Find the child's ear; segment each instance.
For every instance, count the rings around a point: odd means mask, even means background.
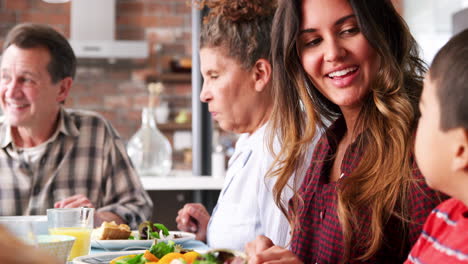
[[[455,149],[455,156],[453,162],[453,170],[455,171],[468,172],[468,130],[467,130],[463,128],[456,128],[453,134],[456,148]]]
[[[267,60],[262,58],[258,60],[257,60],[254,66],[253,65],[253,70],[255,81],[255,90],[258,92],[262,92],[269,82],[271,78],[272,70],[271,63]]]

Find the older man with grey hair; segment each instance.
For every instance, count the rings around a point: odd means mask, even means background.
[[[76,58],[71,47],[65,38],[51,27],[38,24],[20,24],[9,32],[4,43],[0,72],[0,84],[1,106],[5,114],[0,123],[0,173],[2,180],[0,188],[0,215],[28,215],[45,214],[47,208],[71,208],[84,206],[96,208],[95,225],[99,225],[103,221],[114,221],[128,224],[135,228],[140,222],[149,219],[152,209],[152,203],[142,185],[126,153],[123,141],[111,125],[100,115],[87,111],[67,110],[63,106],[72,85],[76,67]]]

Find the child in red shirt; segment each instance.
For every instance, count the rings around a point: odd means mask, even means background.
[[[439,205],[430,215],[425,224],[421,235],[411,251],[406,263],[468,263],[468,29],[452,38],[436,55],[424,83],[424,87],[420,103],[421,117],[419,121],[416,138],[415,151],[417,163],[429,186],[453,197]]]

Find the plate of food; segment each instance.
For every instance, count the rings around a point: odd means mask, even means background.
[[[118,225],[114,222],[105,222],[97,229],[93,230],[91,242],[91,246],[95,248],[114,250],[120,250],[143,249],[149,248],[154,242],[168,241],[170,240],[179,244],[189,240],[195,239],[195,234],[181,231],[170,231],[162,224],[147,221],[139,225],[139,230],[131,230],[129,226],[124,224]]]
[[[139,254],[144,254],[145,250],[137,250],[133,251],[122,251],[110,252],[100,253],[82,256],[73,259],[73,264],[98,264],[109,263],[114,260],[123,259],[127,256],[135,256]]]
[[[109,252],[78,257],[73,260],[73,264],[101,264],[105,263],[114,264],[130,264],[137,263],[141,264],[148,263],[193,264],[246,264],[246,258],[245,253],[226,249],[216,249],[204,252],[189,250],[191,249],[185,249],[171,241],[157,243],[146,250],[119,252]]]

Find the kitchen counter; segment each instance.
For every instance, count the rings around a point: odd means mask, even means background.
[[[172,171],[170,175],[165,177],[153,176],[140,176],[144,189],[148,191],[169,190],[221,190],[224,182],[224,177],[200,176],[196,176],[192,175],[191,171]]]

